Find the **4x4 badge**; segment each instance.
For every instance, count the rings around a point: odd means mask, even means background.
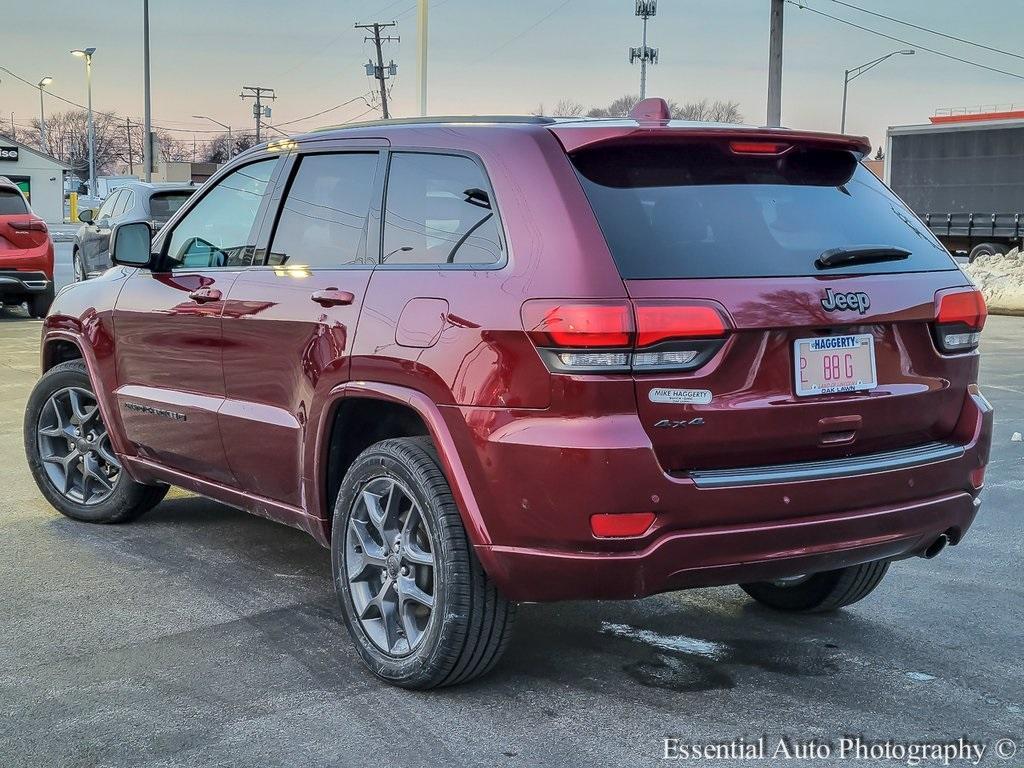
[[[832,289],[830,288],[826,290],[826,296],[820,301],[824,310],[830,312],[837,310],[854,310],[863,315],[871,305],[870,300],[867,294],[863,292],[834,293]]]

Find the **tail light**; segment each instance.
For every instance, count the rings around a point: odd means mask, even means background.
[[[524,327],[538,348],[549,369],[555,372],[596,373],[628,371],[694,370],[708,361],[723,344],[728,331],[723,315],[712,306],[663,301],[571,301],[536,300],[525,302],[522,312]]]
[[[759,141],[731,141],[729,144],[730,150],[735,154],[760,155],[781,155],[789,149],[791,145],[779,142]]]
[[[8,222],[8,226],[13,230],[18,231],[30,231],[47,232],[48,230],[44,221],[40,219],[31,219],[27,221],[14,221]]]
[[[940,350],[947,353],[957,353],[973,350],[978,346],[982,329],[987,318],[987,309],[983,295],[976,288],[960,288],[937,292],[935,299],[935,332],[936,342]]]

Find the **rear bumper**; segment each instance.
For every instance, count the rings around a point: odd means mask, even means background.
[[[643,550],[625,553],[575,553],[495,547],[490,552],[501,565],[501,573],[494,576],[510,599],[536,601],[568,599],[626,599],[686,588],[744,583],[830,570],[883,559],[897,559],[921,554],[941,533],[948,533],[951,542],[958,542],[972,523],[980,501],[965,492],[903,505],[738,526],[675,532],[662,537]]]
[[[889,466],[874,466],[860,459],[848,473],[787,474],[783,465],[762,468],[761,476],[750,477],[750,472],[713,477],[674,476],[663,471],[637,418],[626,414],[593,420],[551,419],[536,414],[510,419],[482,419],[479,414],[464,412],[481,465],[469,473],[490,540],[474,542],[481,561],[507,598],[524,601],[633,598],[676,589],[758,581],[920,554],[943,533],[955,544],[961,540],[976,516],[978,491],[971,483],[972,472],[988,462],[993,409],[975,387],[966,396],[958,426],[948,441],[897,453],[917,453],[917,459],[895,461]],[[646,535],[628,539],[599,539],[590,534],[589,519],[592,514],[655,511],[656,520]],[[466,445],[458,453],[472,455]]]
[[[4,270],[0,270],[0,295],[23,295],[41,293],[45,292],[53,283],[44,272],[39,272]]]

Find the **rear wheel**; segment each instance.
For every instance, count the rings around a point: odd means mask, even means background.
[[[346,475],[335,506],[332,541],[332,561],[335,583],[348,629],[363,660],[374,674],[390,683],[407,688],[423,689],[466,682],[488,672],[502,655],[510,639],[516,606],[502,597],[483,570],[472,549],[430,439],[417,437],[385,440],[370,447],[357,458]]]
[[[877,561],[827,572],[740,585],[745,592],[759,602],[778,610],[796,612],[828,612],[857,602],[872,592],[882,580],[889,566],[889,561]]]
[[[970,252],[968,258],[971,264],[980,256],[999,255],[1003,255],[1009,252],[1009,246],[1001,243],[981,243],[973,248]]]
[[[31,394],[26,409],[24,424],[24,443],[30,470],[41,492],[60,513],[77,520],[99,523],[120,523],[133,520],[159,503],[169,489],[166,485],[148,486],[136,482],[124,472],[119,459],[114,453],[83,360],[71,360],[55,366],[38,381]]]
[[[32,295],[28,300],[28,308],[30,316],[34,318],[44,318],[47,314],[54,299],[54,290],[52,282],[44,292]]]

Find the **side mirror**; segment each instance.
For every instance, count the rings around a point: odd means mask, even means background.
[[[126,266],[147,268],[151,266],[152,259],[151,246],[153,232],[148,222],[127,222],[114,226],[111,232],[109,248],[109,253],[112,263]]]
[[[87,208],[81,210],[78,215],[78,219],[81,223],[88,224],[92,223],[94,219],[94,210]]]

